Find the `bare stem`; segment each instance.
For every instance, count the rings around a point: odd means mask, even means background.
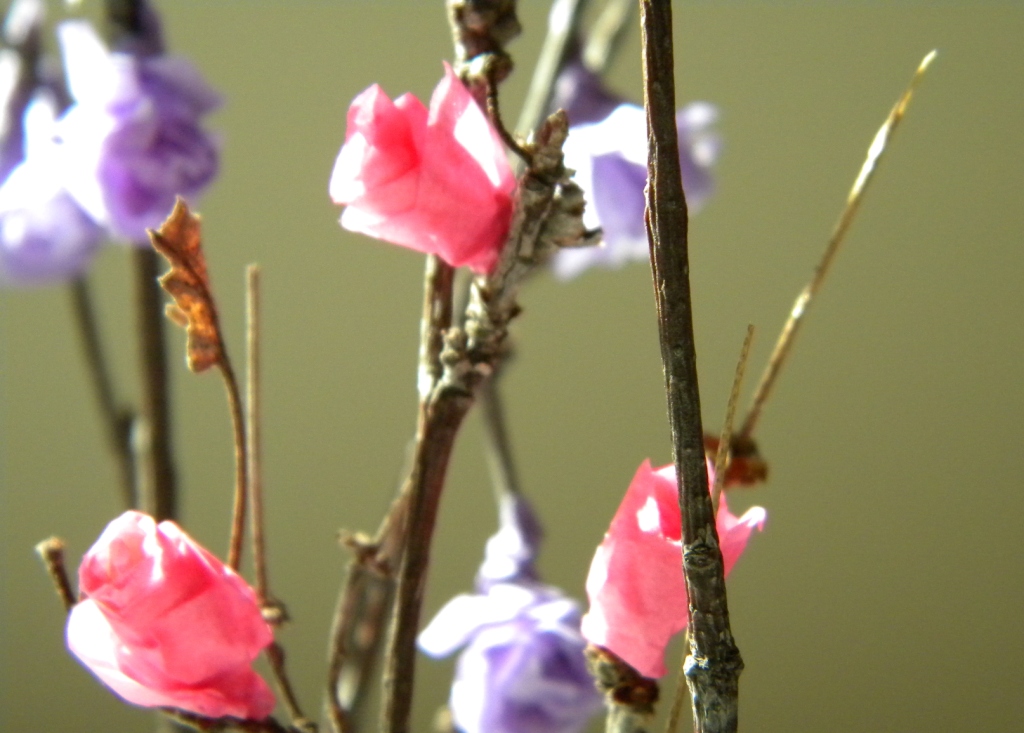
[[[328,715],[337,730],[349,733],[355,729],[368,665],[372,665],[383,613],[393,588],[392,574],[407,546],[412,548],[402,565],[385,675],[383,728],[390,733],[407,731],[412,694],[414,647],[430,541],[443,480],[455,435],[479,385],[497,370],[506,351],[507,324],[518,311],[515,296],[525,277],[548,257],[556,244],[571,246],[585,231],[574,203],[578,191],[566,177],[560,151],[568,128],[564,115],[555,115],[540,126],[536,140],[528,146],[531,159],[523,178],[507,241],[490,275],[473,279],[466,293],[464,318],[454,319],[451,269],[428,258],[418,381],[420,406],[410,474],[374,540],[352,538],[357,554],[337,604],[329,648]],[[466,0],[447,0],[460,71],[468,69],[468,61],[483,53],[503,56],[502,44],[518,31],[513,2],[501,4],[502,12],[488,20],[478,13],[481,6]],[[495,84],[499,76],[486,75],[485,83]],[[482,80],[475,77],[470,83],[479,88]]]
[[[636,4],[635,0],[608,0],[600,14],[591,26],[583,52],[583,62],[593,73],[602,74],[606,72],[631,26],[629,22],[632,16]]]
[[[493,485],[498,499],[503,495],[520,493],[519,479],[512,453],[501,393],[499,387],[500,372],[497,372],[481,385],[479,395],[483,418],[486,454]]]
[[[252,505],[251,527],[256,591],[261,603],[265,603],[269,597],[266,563],[262,487],[261,398],[260,347],[261,325],[260,305],[261,301],[260,270],[258,265],[252,264],[247,267],[247,380],[246,427],[249,488],[248,492]]]
[[[366,689],[375,669],[385,626],[385,617],[393,599],[394,579],[389,575],[385,575],[361,560],[365,557],[357,554],[347,569],[346,578],[337,602],[328,653],[329,669],[327,689],[327,715],[335,733],[353,733],[359,728],[366,698]]]
[[[608,649],[591,645],[585,651],[588,668],[595,681],[596,687],[604,694],[607,708],[605,733],[647,733],[653,721],[654,706],[659,696],[659,687],[656,680],[644,677],[630,665]]]
[[[247,350],[245,431],[248,485],[247,492],[252,505],[251,525],[255,582],[255,589],[265,617],[272,625],[277,626],[288,618],[282,605],[270,596],[266,560],[262,492],[261,419],[261,374],[260,367],[261,305],[260,267],[252,263],[246,270]],[[304,730],[315,730],[316,726],[304,716],[286,671],[284,648],[275,641],[265,651],[277,686],[291,718],[293,728]]]
[[[56,592],[66,612],[70,612],[76,601],[75,594],[67,574],[64,558],[65,543],[59,537],[51,537],[36,545],[36,551],[42,560],[53,583]]]
[[[675,113],[671,0],[640,0],[645,98],[648,129],[648,176],[646,221],[651,253],[659,329],[682,520],[683,566],[689,600],[688,617],[691,643],[686,670],[697,733],[723,733],[737,730],[738,677],[743,663],[730,631],[721,551],[719,545],[705,462],[693,329],[687,242],[687,210],[681,181]]]
[[[526,136],[535,132],[546,117],[558,75],[568,59],[589,0],[554,0],[549,16],[548,29],[520,115],[516,129],[521,135]]]
[[[889,140],[902,120],[916,88],[937,52],[933,50],[924,57],[914,74],[908,86],[897,101],[871,143],[865,160],[849,193],[843,209],[830,237],[825,251],[810,280],[798,296],[784,325],[756,389],[750,409],[738,434],[740,438],[749,438],[752,434],[765,404],[794,343],[812,300],[822,285],[854,220],[867,189],[873,178]]]
[[[301,731],[316,731],[316,725],[304,716],[302,712],[293,688],[286,673],[284,649],[277,643],[273,642],[264,650],[276,685],[292,722],[292,728]]]
[[[398,579],[395,602],[395,613],[385,661],[383,718],[381,728],[389,733],[407,733],[409,726],[415,667],[415,644],[436,516],[454,440],[462,421],[472,402],[472,395],[440,387],[443,366],[441,360],[445,331],[451,326],[453,269],[434,256],[428,256],[427,262],[419,376],[421,398],[412,470],[408,483],[408,512],[405,524],[405,552]]]
[[[88,282],[84,276],[76,279],[70,285],[71,304],[88,372],[100,410],[108,445],[115,462],[122,501],[126,509],[138,505],[135,491],[134,460],[131,445],[131,434],[133,418],[131,410],[118,406],[114,393],[111,372],[105,356]]]
[[[226,387],[233,429],[235,461],[235,484],[231,528],[227,565],[237,571],[240,565],[244,536],[247,500],[248,472],[247,447],[245,422],[239,386],[230,361],[225,351],[222,359],[216,362]]]
[[[715,477],[711,492],[712,502],[716,516],[718,512],[719,499],[724,485],[726,474],[731,457],[733,422],[747,364],[754,331],[754,327],[751,323],[747,328],[728,401],[726,413],[715,457]]]
[[[684,704],[687,698],[688,686],[684,670],[681,669],[677,679],[675,691],[665,729],[666,733],[674,733],[678,730],[682,715]],[[684,645],[688,647],[688,632],[684,629]]]
[[[391,607],[395,585],[395,577],[404,549],[404,525],[408,506],[407,477],[411,470],[413,441],[408,459],[410,468],[403,471],[403,481],[398,494],[382,521],[374,538],[343,533],[341,539],[354,553],[336,604],[328,648],[327,716],[335,733],[352,733],[359,729],[365,709],[366,691],[375,669],[384,633],[387,612]]]
[[[177,518],[176,474],[172,451],[169,381],[164,330],[163,293],[157,281],[159,262],[157,253],[148,247],[132,247],[135,278],[135,293],[142,393],[140,415],[145,424],[149,460],[138,470],[149,470],[149,476],[142,483],[150,488],[151,494],[147,503],[153,516],[159,521]]]

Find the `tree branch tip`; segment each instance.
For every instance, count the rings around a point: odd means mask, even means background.
[[[261,614],[264,620],[270,625],[275,628],[282,626],[291,620],[291,618],[286,607],[282,602],[275,599],[265,599],[261,605]]]
[[[52,536],[34,545],[34,549],[43,561],[48,563],[54,558],[62,558],[67,545],[62,538],[56,536]]]
[[[366,553],[375,553],[379,548],[379,544],[374,541],[369,535],[364,532],[345,529],[341,529],[337,531],[336,539],[339,545],[347,549],[360,556]]]
[[[630,712],[640,715],[652,715],[660,694],[657,680],[645,677],[623,659],[606,648],[596,645],[590,644],[584,649],[588,667],[599,690],[604,693],[609,703],[627,708]]]

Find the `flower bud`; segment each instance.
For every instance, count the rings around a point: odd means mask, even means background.
[[[665,674],[664,651],[672,636],[686,627],[688,620],[688,600],[682,566],[681,526],[675,468],[672,464],[654,470],[646,460],[637,471],[592,561],[586,585],[591,607],[582,620],[582,634],[590,643],[607,648],[646,677],[657,678]],[[752,507],[739,519],[730,513],[722,493],[716,521],[725,574],[729,573],[743,551],[754,528],[762,529],[767,515],[762,507]],[[713,482],[713,469],[708,465],[709,478]]]
[[[349,110],[345,143],[337,157],[328,188],[333,202],[346,206],[340,221],[344,228],[421,252],[436,255],[452,266],[466,266],[481,274],[494,266],[509,229],[515,181],[499,136],[465,86],[446,63],[445,76],[433,92],[429,109],[409,93],[393,101],[375,84],[356,97]]]
[[[251,663],[274,638],[262,615],[254,592],[241,577],[168,520],[157,524],[150,516],[130,510],[111,522],[83,558],[78,575],[83,600],[74,606],[67,622],[68,649],[106,685],[128,702],[147,707],[172,707],[210,718],[231,717],[256,720],[267,718],[275,706],[274,696],[264,680],[252,670]]]

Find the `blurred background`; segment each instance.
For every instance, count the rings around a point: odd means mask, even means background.
[[[703,408],[707,429],[719,430],[744,328],[756,325],[748,394],[795,296],[813,269],[874,133],[927,50],[940,49],[760,423],[758,438],[772,471],[766,487],[729,497],[734,510],[760,503],[769,517],[728,582],[733,629],[747,666],[741,680],[741,722],[745,731],[1024,730],[1024,569],[1021,556],[1024,315],[1024,206],[1024,9],[1017,3],[676,2],[678,100],[702,99],[719,105],[724,143],[716,196],[691,224],[691,256]],[[280,635],[305,710],[319,716],[330,615],[347,555],[334,541],[339,528],[373,531],[394,493],[413,426],[422,256],[342,231],[326,190],[351,98],[371,83],[427,98],[452,50],[441,0],[160,2],[170,49],[191,58],[227,100],[210,125],[223,132],[223,172],[201,204],[209,268],[233,355],[243,358],[243,267],[257,261],[264,267],[265,472],[272,585],[295,619]],[[121,506],[64,288],[0,291],[0,729],[12,731],[139,731],[153,729],[150,714],[120,704],[65,652],[61,609],[31,548],[51,533],[66,538],[71,568]],[[524,313],[515,326],[518,354],[503,383],[522,481],[548,530],[541,567],[546,579],[579,598],[592,553],[640,461],[669,462],[670,449],[649,269],[639,264],[620,271],[593,271],[568,284],[541,275],[522,294]],[[185,527],[214,552],[226,547],[232,480],[230,425],[219,378],[186,372],[181,332],[171,332],[175,434]],[[455,593],[468,590],[496,517],[475,413],[459,438],[441,513],[424,621]],[[127,252],[112,245],[98,257],[92,276],[121,397],[134,400],[136,384]],[[510,46],[519,67],[502,91],[502,108],[514,119],[543,36],[548,2],[521,1],[523,35]],[[420,658],[414,728],[424,732],[447,694],[452,664]],[[635,31],[609,77],[615,90],[640,100],[639,31]]]

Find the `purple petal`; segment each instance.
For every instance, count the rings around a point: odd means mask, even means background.
[[[37,285],[58,282],[77,275],[88,265],[99,244],[101,232],[99,228],[62,189],[45,179],[52,171],[24,165],[17,167],[0,190],[0,283],[7,285]]]
[[[603,246],[558,251],[552,261],[553,273],[561,279],[570,279],[592,266],[616,268],[633,261],[646,261],[649,257],[644,218],[644,190],[646,183],[646,120],[642,108],[624,103],[599,123],[571,128],[565,148],[565,164],[576,171],[574,178],[584,191],[588,202],[583,221],[589,228],[602,228]],[[710,104],[697,102],[689,105],[677,113],[681,173],[690,213],[698,212],[713,192],[712,167],[719,153],[720,139],[712,128],[717,119],[717,109]]]
[[[579,608],[572,602],[560,598],[537,607],[509,623],[486,627],[476,634],[459,659],[450,701],[450,708],[455,726],[464,733],[577,733],[602,706],[602,701],[587,670],[584,656],[585,642],[579,633]],[[545,606],[553,606],[554,613],[544,613]]]
[[[60,32],[69,82],[75,103],[59,121],[58,133],[67,162],[63,167],[67,190],[90,215],[120,237],[136,243],[146,243],[146,229],[158,227],[170,211],[177,195],[194,201],[217,174],[219,162],[218,141],[200,126],[201,117],[216,108],[221,100],[188,61],[177,57],[107,52],[89,25],[79,21],[60,24]]]
[[[540,525],[531,507],[523,496],[507,494],[500,500],[500,529],[487,542],[484,561],[477,575],[477,588],[484,593],[489,583],[530,580],[537,581],[537,575],[534,563],[543,535]]]
[[[586,68],[581,60],[575,59],[565,65],[557,78],[551,104],[551,112],[560,108],[565,110],[572,126],[598,122],[604,119],[618,106],[623,103],[624,99],[608,91],[598,75]]]

